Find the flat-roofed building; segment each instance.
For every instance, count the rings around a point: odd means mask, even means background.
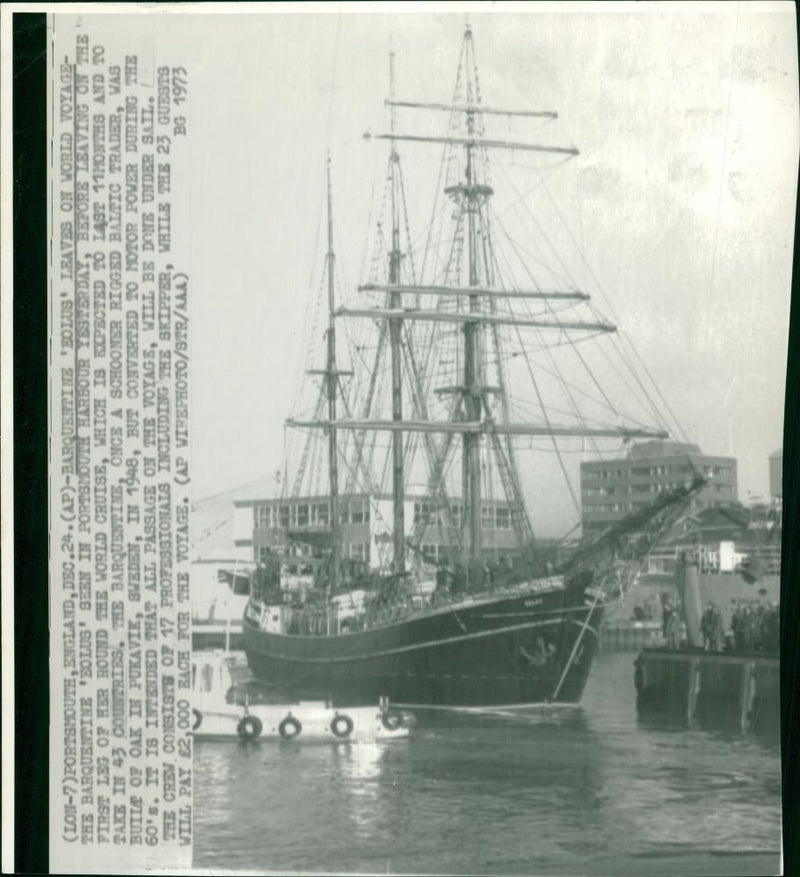
[[[654,502],[659,493],[676,488],[692,480],[696,473],[706,478],[709,483],[692,499],[690,510],[694,511],[705,508],[728,505],[737,501],[737,462],[734,458],[704,455],[696,444],[687,444],[669,441],[651,441],[633,445],[626,457],[581,463],[581,478],[582,528],[584,535],[597,532]]]
[[[238,548],[251,551],[254,562],[263,562],[267,557],[278,555],[283,559],[284,579],[293,575],[313,577],[329,551],[330,533],[330,502],[327,496],[246,499],[234,501],[234,541]],[[343,560],[375,570],[391,568],[393,557],[393,503],[390,495],[359,493],[339,498],[339,534]],[[421,552],[431,563],[459,557],[458,538],[437,503],[422,495],[407,494],[404,505],[406,536],[416,532]],[[485,499],[482,503],[483,552],[489,559],[519,552],[512,506],[506,501]],[[451,499],[451,522],[454,529],[462,526],[463,503],[456,497]]]

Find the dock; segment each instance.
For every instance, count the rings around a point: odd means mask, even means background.
[[[780,725],[780,664],[778,655],[717,653],[691,649],[659,649],[643,649],[635,663],[635,681],[637,693],[637,709],[640,715],[657,715],[695,726],[757,732],[779,731]]]

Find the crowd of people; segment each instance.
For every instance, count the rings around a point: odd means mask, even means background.
[[[779,605],[775,603],[768,605],[760,603],[754,609],[749,605],[738,605],[734,611],[731,625],[735,648],[738,650],[777,653],[780,647],[780,624]]]
[[[762,602],[755,604],[743,601],[736,604],[731,616],[730,629],[726,627],[721,608],[713,602],[707,603],[700,620],[700,633],[703,638],[703,650],[717,652],[778,653],[780,646],[780,616],[778,603],[766,604]],[[669,648],[680,648],[684,639],[684,626],[677,608],[672,605],[668,599],[663,599],[662,632]]]

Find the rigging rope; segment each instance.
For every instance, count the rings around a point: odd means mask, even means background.
[[[573,413],[582,426],[586,427],[586,421],[581,412],[579,407],[572,394],[569,383],[565,380],[561,371],[553,356],[551,351],[546,344],[542,344],[542,348],[547,355],[557,376],[557,378],[562,388]],[[501,230],[506,236],[513,249],[515,246],[514,242],[510,237],[503,224],[499,219],[496,219]],[[527,353],[523,346],[522,354],[528,364],[530,370],[530,364],[527,358]],[[566,332],[566,336],[572,347],[575,348],[570,335]],[[591,439],[594,450],[597,454],[598,450],[595,440]],[[537,335],[543,340],[541,331],[537,331]],[[534,284],[536,283],[535,278],[530,274],[531,279]],[[560,448],[556,445],[557,452],[560,457]],[[562,462],[562,470],[566,470]],[[586,366],[585,362],[581,359],[582,363]]]
[[[582,426],[586,427],[586,422],[572,394],[569,383],[565,380],[561,371],[553,356],[551,351],[547,345],[543,345],[543,349],[547,354],[565,394],[574,414]],[[583,358],[578,351],[573,339],[569,332],[565,332],[567,339],[573,350],[577,355],[588,374],[595,384],[611,410],[619,417],[619,414]],[[498,217],[497,222],[514,250],[516,245]],[[591,438],[593,449],[598,454],[597,443]],[[549,308],[550,314],[558,321],[557,315],[553,309]],[[531,281],[536,283],[532,273],[528,271]],[[541,331],[536,333],[543,340]],[[522,355],[526,355],[524,349]]]
[[[640,360],[645,371],[668,411],[672,413],[658,386],[633,345],[623,333],[618,333],[612,337],[612,342],[617,348],[621,358],[633,376],[649,406],[656,423],[666,427],[663,416],[641,379],[637,371],[622,348],[622,342],[627,341]],[[548,188],[544,176],[540,175],[544,189],[557,213],[563,226],[577,250],[585,266],[607,304],[615,321],[619,322],[617,317],[592,269],[581,250],[564,217]],[[573,285],[577,285],[574,276],[545,234],[540,224],[526,203],[522,201],[523,206],[539,232],[567,274]],[[683,433],[676,418],[672,415],[679,432]],[[598,312],[590,306],[592,312],[599,316]],[[513,182],[509,184],[514,188]]]
[[[542,176],[544,189],[553,206],[558,214],[564,228],[575,246],[584,265],[606,303],[615,322],[619,324],[619,320],[610,301],[591,266],[579,246],[570,228]],[[620,345],[625,341],[635,355],[672,420],[678,434],[684,442],[688,442],[688,438],[683,430],[679,421],[672,410],[661,390],[634,344],[625,333],[619,333]],[[627,364],[649,401],[650,395],[632,365]],[[666,426],[664,419],[659,414],[659,422]],[[655,410],[658,410],[651,401]]]

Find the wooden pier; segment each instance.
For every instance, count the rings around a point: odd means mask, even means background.
[[[637,694],[637,709],[642,715],[655,714],[697,726],[755,732],[777,730],[780,726],[780,664],[777,655],[717,653],[691,649],[679,650],[660,648],[643,650],[636,661],[635,679]]]

